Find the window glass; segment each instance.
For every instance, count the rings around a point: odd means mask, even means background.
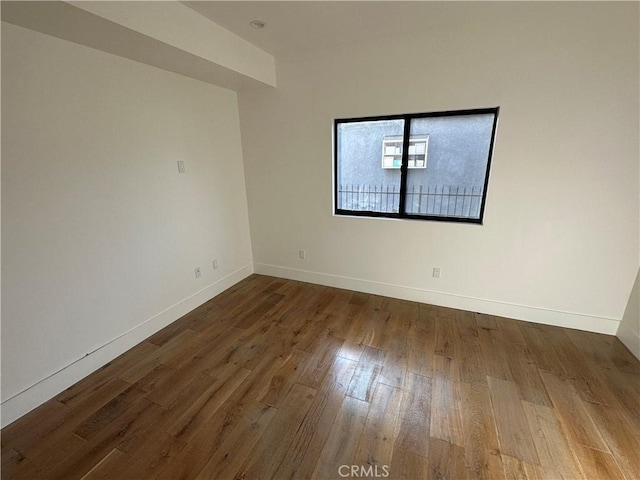
[[[479,219],[494,119],[494,114],[416,118],[411,121],[411,136],[428,136],[429,140],[428,162],[425,169],[412,169],[409,162],[406,193],[406,213],[416,215],[430,215]]]
[[[341,215],[381,216],[397,218],[456,221],[482,223],[486,199],[491,159],[497,126],[499,107],[483,109],[412,114],[336,120],[334,125],[335,157],[334,195],[335,213]]]
[[[337,172],[337,207],[342,210],[384,213],[398,213],[399,209],[402,153],[402,139],[405,120],[381,120],[377,121],[351,122],[338,124],[337,135],[338,155],[340,159]],[[400,138],[399,143],[391,140]]]

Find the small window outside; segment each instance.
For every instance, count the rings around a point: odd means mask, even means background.
[[[383,149],[382,168],[392,168],[401,169],[402,159],[403,136],[392,136],[390,137],[385,137],[383,141]],[[408,168],[426,168],[426,159],[428,140],[428,135],[414,136],[410,137],[409,145]]]
[[[385,217],[482,223],[493,147],[495,138],[499,107],[484,109],[334,120],[335,160],[335,214],[340,215],[379,216]]]

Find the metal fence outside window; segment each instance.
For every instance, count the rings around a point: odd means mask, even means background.
[[[482,200],[482,188],[474,186],[427,185],[414,185],[407,188],[406,201],[406,213],[416,215],[432,215],[465,218],[478,218],[480,205]],[[338,208],[342,210],[379,212],[380,213],[398,213],[399,197],[399,185],[364,185],[349,184],[339,185],[338,194]]]

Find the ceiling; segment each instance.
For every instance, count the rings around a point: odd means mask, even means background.
[[[235,90],[275,84],[274,58],[289,54],[304,55],[314,51],[386,39],[419,32],[428,32],[428,38],[462,30],[491,28],[492,20],[505,14],[508,2],[426,1],[209,1],[121,2],[99,1],[2,1],[2,20],[100,50]],[[249,26],[252,19],[266,22],[266,27],[258,30]],[[250,59],[241,65],[230,61],[230,57]],[[256,65],[265,67],[269,72],[258,69],[266,78],[256,74]]]
[[[428,29],[436,17],[441,27],[443,21],[455,21],[462,3],[414,1],[187,1],[184,4],[263,50],[276,56],[333,47]],[[256,19],[266,22],[266,27],[259,30],[250,27],[249,22]]]

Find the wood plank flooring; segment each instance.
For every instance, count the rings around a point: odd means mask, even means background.
[[[258,275],[253,275],[190,313],[2,430],[2,479],[168,480],[195,479],[317,479],[368,478],[423,479],[640,479],[640,364],[615,337],[535,324]]]

